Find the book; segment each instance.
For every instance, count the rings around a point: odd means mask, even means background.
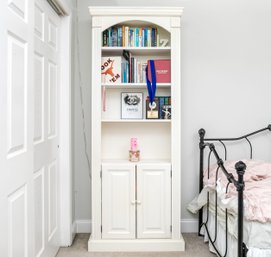
[[[122,58],[119,56],[111,56],[109,57],[102,57],[101,70],[102,80],[101,78],[102,83],[112,83],[121,82],[121,68]]]
[[[166,97],[161,96],[157,97],[159,98],[159,107],[160,105],[159,112],[159,116],[161,119],[162,115],[162,108],[165,104],[165,99]]]
[[[158,97],[154,98],[154,100],[152,104],[150,102],[149,96],[146,100],[146,119],[159,119],[159,99]]]
[[[120,27],[118,27],[118,34],[117,32],[118,40],[118,47],[121,47],[122,45],[122,36],[123,38],[122,32],[122,28]]]
[[[114,47],[118,46],[118,31],[117,27],[112,27],[112,33],[111,42],[111,46]]]
[[[103,46],[108,46],[108,30],[105,30],[103,33]]]
[[[155,69],[156,77],[156,82],[159,83],[170,83],[171,81],[171,64],[170,60],[166,59],[161,59],[159,60],[154,60]],[[152,83],[151,75],[150,64],[150,60],[148,60],[148,78]]]

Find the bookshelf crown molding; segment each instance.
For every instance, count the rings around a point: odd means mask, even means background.
[[[119,7],[114,6],[110,7],[98,6],[89,6],[89,11],[91,16],[144,16],[152,16],[166,17],[164,16],[178,17],[182,16],[183,11],[183,7],[162,7],[141,6],[139,9],[139,6],[127,7]]]

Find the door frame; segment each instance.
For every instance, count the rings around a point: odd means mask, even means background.
[[[60,38],[59,47],[61,48],[60,57],[60,67],[59,114],[59,170],[60,216],[60,238],[59,242],[60,246],[71,246],[74,236],[72,226],[72,166],[71,145],[72,141],[71,126],[71,119],[72,115],[71,104],[72,103],[71,98],[71,50],[72,46],[71,42],[72,38],[72,7],[67,5],[66,0],[59,0],[59,1],[67,14],[67,16],[61,17],[60,34]]]

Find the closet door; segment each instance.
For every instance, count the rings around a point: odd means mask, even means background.
[[[137,167],[137,238],[171,238],[171,166],[169,163],[157,164],[138,164]]]
[[[125,164],[107,163],[102,165],[102,238],[107,239],[130,239],[135,238],[135,168],[134,164]]]

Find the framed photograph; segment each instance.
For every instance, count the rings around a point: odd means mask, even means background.
[[[162,115],[161,119],[171,119],[171,105],[163,105],[162,108]]]
[[[121,95],[121,119],[143,119],[143,93],[126,92],[122,92]]]

